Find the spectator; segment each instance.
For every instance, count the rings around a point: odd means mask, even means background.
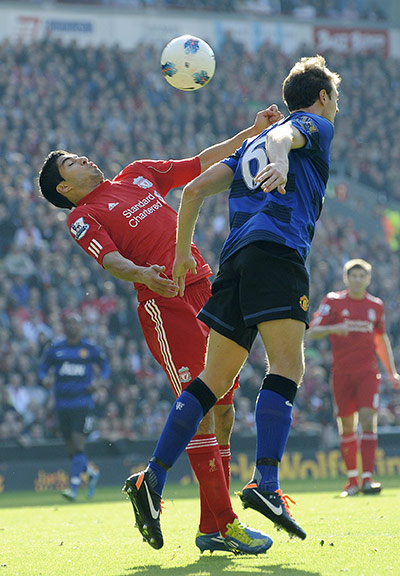
[[[94,46],[83,48],[51,39],[32,42],[29,46],[4,40],[0,44],[0,152],[1,180],[0,189],[0,371],[8,384],[11,373],[19,373],[18,357],[29,352],[29,371],[36,374],[36,361],[48,342],[49,334],[39,333],[36,339],[27,340],[22,327],[28,320],[32,293],[39,292],[39,303],[33,295],[34,306],[41,310],[41,321],[50,328],[53,339],[62,336],[62,321],[85,301],[89,286],[94,285],[102,308],[105,295],[105,274],[72,247],[63,224],[65,215],[41,202],[36,191],[36,170],[50,148],[69,146],[86,151],[104,166],[108,177],[133,158],[160,156],[181,157],[181,137],[187,141],[187,155],[233,133],[253,117],[255,108],[267,101],[259,80],[261,68],[268,76],[270,87],[267,100],[281,104],[279,80],[288,68],[288,56],[266,41],[255,54],[249,54],[241,43],[227,36],[219,52],[217,73],[207,88],[188,95],[166,89],[162,77],[148,73],[158,56],[157,50],[143,43],[128,52],[117,47]],[[393,97],[399,90],[400,64],[397,60],[381,58],[379,54],[336,55],[332,53],[326,55],[332,68],[340,69],[343,77],[340,114],[333,143],[331,170],[376,188],[378,201],[394,204],[400,200],[398,181],[400,145],[396,130],[384,130],[383,126],[398,126]],[[400,273],[398,253],[390,251],[385,242],[356,227],[353,220],[334,217],[327,210],[317,225],[313,252],[309,262],[312,279],[311,307],[313,311],[326,292],[341,287],[337,272],[349,258],[360,256],[370,260],[375,272],[370,291],[380,295],[385,302],[388,329],[397,363],[400,358],[400,310],[397,284]],[[128,382],[134,405],[146,400],[146,377],[158,383],[161,401],[172,402],[169,387],[158,365],[146,366],[149,373],[144,379],[137,375],[146,355],[131,287],[117,280],[112,280],[118,304],[116,309],[90,325],[90,336],[95,340],[102,339],[113,366],[109,391],[95,395],[95,408],[99,410],[99,422],[106,421],[107,403],[114,399],[121,377]],[[335,425],[332,415],[327,423],[325,406],[313,412],[312,407],[318,405],[320,382],[316,380],[312,364],[313,357],[328,371],[330,364],[330,354],[326,341],[308,345],[305,378],[297,400],[305,403],[306,413],[296,423],[304,431],[309,420],[321,433],[321,440],[331,447],[338,437],[329,432]],[[227,227],[226,200],[221,196],[220,202],[203,208],[195,240],[214,271]],[[265,365],[256,345],[242,375],[240,395],[254,401]],[[29,438],[31,429],[24,431],[23,419],[0,397],[0,424],[3,441],[18,442],[18,428]],[[383,382],[385,411],[377,414],[385,425],[400,423],[400,409],[391,391]],[[16,246],[16,231],[29,220],[39,229],[42,241]],[[43,406],[45,438],[57,438],[51,406],[48,402]],[[280,0],[281,12],[289,16],[297,1]],[[343,2],[331,0],[325,4],[340,14]],[[229,2],[229,9],[242,8],[247,2]],[[220,10],[224,4],[216,0],[206,4]],[[248,93],[248,86],[253,86],[254,105]],[[370,133],[376,134],[378,145],[371,142]],[[61,106],[66,111],[61,121],[58,112]],[[34,119],[29,112],[33,106],[37,113]],[[153,101],[157,103],[157,116],[152,109]],[[95,125],[96,138],[89,137]],[[136,342],[136,351],[132,352],[132,341]],[[357,1],[355,7],[368,4]],[[157,131],[158,141],[151,138]]]

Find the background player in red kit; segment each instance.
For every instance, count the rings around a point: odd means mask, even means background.
[[[380,377],[377,356],[381,360],[394,387],[399,388],[400,378],[395,366],[390,341],[385,331],[383,302],[366,291],[371,281],[371,264],[361,259],[354,259],[347,262],[344,267],[343,276],[348,289],[338,292],[331,292],[326,295],[313,317],[308,334],[309,339],[319,339],[329,334],[332,348],[332,381],[334,398],[337,409],[337,419],[340,438],[342,456],[347,470],[348,481],[340,496],[355,496],[360,490],[365,494],[378,494],[381,490],[381,484],[372,480],[377,442],[377,411],[379,399],[379,383]],[[358,416],[361,424],[361,436],[360,447],[362,462],[362,481],[360,486],[357,465],[357,455],[358,443],[357,432]]]
[[[115,277],[132,282],[138,294],[138,314],[144,334],[151,353],[164,369],[176,396],[200,373],[204,366],[208,328],[195,317],[211,295],[209,278],[212,272],[193,243],[192,252],[197,264],[197,275],[189,275],[184,297],[178,297],[178,288],[172,280],[172,269],[175,253],[177,215],[164,198],[171,189],[183,186],[215,163],[234,152],[245,139],[256,135],[282,117],[276,106],[272,106],[259,112],[253,125],[230,139],[206,149],[194,158],[164,161],[142,160],[131,163],[110,181],[105,179],[102,171],[85,157],[60,150],[51,152],[43,164],[39,177],[39,184],[43,197],[56,206],[73,210],[68,219],[70,234],[86,252]],[[200,483],[201,517],[195,544],[202,550],[227,550],[219,533],[218,519],[228,513],[236,518],[232,508],[229,493],[230,436],[234,420],[233,389],[219,402],[214,414],[204,419],[187,450],[194,471]]]

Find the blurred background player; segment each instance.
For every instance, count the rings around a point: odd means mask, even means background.
[[[197,264],[197,273],[189,276],[187,280],[188,287],[184,297],[178,296],[178,288],[172,279],[172,269],[175,253],[177,215],[164,198],[170,190],[184,185],[212,165],[235,151],[245,139],[256,135],[283,116],[275,105],[258,113],[254,124],[232,138],[202,151],[198,156],[178,161],[140,160],[128,165],[112,181],[104,179],[102,171],[85,157],[63,151],[53,151],[46,160],[39,175],[40,189],[45,198],[58,207],[74,209],[68,219],[71,235],[81,247],[113,276],[134,283],[139,299],[138,314],[146,341],[153,356],[163,368],[177,398],[192,379],[203,370],[208,336],[208,327],[197,319],[197,314],[211,295],[209,277],[212,272],[193,243],[191,249]],[[220,535],[220,528],[225,527],[227,519],[238,522],[229,497],[230,455],[230,437],[234,421],[233,390],[230,390],[213,412],[205,418],[187,450],[190,461],[200,485],[201,517],[195,544],[202,550],[226,550],[226,534]],[[242,551],[255,553],[264,552],[273,542],[265,535],[240,526],[230,543]]]
[[[220,269],[212,287],[212,296],[198,316],[211,328],[205,368],[189,385],[175,403],[147,468],[127,479],[133,502],[153,538],[162,542],[160,520],[153,510],[158,510],[168,471],[190,441],[203,417],[226,392],[243,365],[258,333],[263,341],[269,366],[258,396],[255,416],[257,429],[256,465],[253,478],[240,494],[244,506],[253,508],[290,533],[304,539],[306,534],[289,512],[287,500],[279,486],[278,467],[284,452],[291,426],[293,403],[304,372],[303,336],[308,322],[309,278],[305,263],[322,205],[329,173],[330,146],[334,133],[333,125],[336,114],[340,76],[327,68],[323,57],[318,57],[302,58],[295,64],[282,84],[283,97],[290,115],[257,136],[248,140],[230,157],[212,167],[185,187],[179,211],[176,255],[173,274],[183,296],[186,278],[196,271],[196,263],[189,249],[199,212],[205,198],[229,190],[230,232],[220,256]]]
[[[368,293],[367,288],[371,281],[371,264],[362,259],[352,259],[345,263],[343,271],[343,278],[347,288],[338,292],[331,292],[326,295],[314,315],[308,333],[308,339],[313,340],[329,336],[332,349],[332,388],[336,406],[337,420],[342,456],[346,467],[348,480],[341,494],[342,497],[353,496],[361,491],[365,494],[378,494],[381,490],[381,484],[372,480],[374,470],[377,441],[377,412],[379,401],[379,387],[380,377],[378,363],[378,357],[386,369],[389,379],[395,388],[400,387],[400,378],[395,366],[391,345],[385,330],[384,307],[382,300]],[[357,427],[359,419],[361,427],[360,446],[362,465],[361,485],[357,463],[358,443]]]
[[[54,342],[45,350],[40,363],[38,376],[40,381],[48,387],[53,383],[54,388],[55,408],[59,427],[71,459],[70,487],[61,494],[70,501],[76,500],[84,472],[88,474],[89,481],[87,497],[93,497],[100,473],[93,464],[89,463],[85,452],[86,436],[91,430],[93,421],[92,414],[94,407],[93,394],[95,390],[94,382],[97,376],[106,381],[110,376],[110,368],[108,360],[103,352],[97,345],[82,337],[83,325],[82,318],[76,314],[72,314],[65,320],[65,339]]]

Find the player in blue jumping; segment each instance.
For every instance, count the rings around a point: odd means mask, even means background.
[[[125,487],[134,507],[140,530],[147,541],[155,547],[161,547],[163,542],[159,516],[161,496],[168,472],[196,431],[198,424],[219,398],[225,394],[246,360],[257,333],[261,335],[266,351],[268,369],[259,393],[255,411],[257,430],[256,463],[253,477],[240,494],[244,506],[255,509],[291,534],[303,539],[307,535],[290,514],[287,497],[280,489],[278,471],[291,427],[293,403],[304,372],[303,337],[309,322],[309,278],[305,263],[323,202],[329,173],[330,145],[333,137],[340,76],[327,68],[323,56],[299,59],[283,83],[283,99],[291,114],[254,138],[247,140],[235,154],[210,168],[184,188],[179,215],[174,279],[183,295],[186,273],[197,268],[189,250],[195,223],[204,198],[229,189],[230,232],[221,254],[219,271],[212,288],[212,296],[198,316],[210,329],[206,364],[202,373],[190,383],[174,404],[147,469],[128,478]]]
[[[75,501],[81,484],[81,475],[86,472],[89,478],[88,493],[89,498],[93,496],[99,477],[99,470],[88,461],[85,451],[86,435],[90,430],[92,419],[91,414],[94,408],[93,394],[94,390],[93,383],[95,375],[95,367],[98,367],[98,376],[106,381],[110,375],[109,362],[100,348],[88,340],[82,337],[82,318],[76,314],[72,314],[65,320],[65,338],[55,342],[46,349],[40,363],[38,375],[39,380],[48,385],[54,380],[55,409],[61,433],[64,439],[71,462],[70,487],[61,493],[67,500]],[[53,379],[48,376],[53,371]]]

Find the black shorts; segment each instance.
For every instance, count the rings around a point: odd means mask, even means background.
[[[239,250],[223,263],[212,286],[212,295],[197,317],[215,331],[236,342],[249,351],[257,334],[257,325],[266,321],[290,318],[309,324],[309,277],[305,264],[296,250],[280,244],[262,241],[257,241]]]
[[[76,408],[72,409],[60,410],[57,413],[59,427],[64,440],[69,440],[73,432],[84,434],[88,434],[90,431],[92,417],[91,419],[91,411],[87,408]]]

